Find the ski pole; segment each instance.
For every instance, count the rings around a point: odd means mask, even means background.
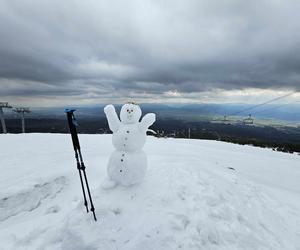
[[[83,160],[80,147],[77,130],[76,127],[77,125],[76,120],[74,114],[75,109],[66,109],[65,111],[67,115],[67,117],[69,128],[71,134],[73,146],[75,152],[75,156],[80,179],[80,181],[82,189],[84,201],[84,205],[86,208],[87,212],[89,212],[87,198],[86,200],[85,186],[87,190],[89,199],[91,206],[91,210],[93,214],[95,222],[98,219],[96,218],[94,205],[92,199],[90,190],[85,169],[86,169]],[[83,182],[82,172],[84,177],[84,181]],[[84,184],[85,181],[85,185]]]
[[[94,218],[95,221],[97,221],[96,215],[95,214],[95,210],[91,195],[89,186],[86,173],[85,169],[86,169],[85,165],[82,158],[81,150],[79,148],[78,153],[79,151],[79,156],[81,165],[81,169],[83,172],[86,185],[89,198],[89,199],[91,206],[90,210],[92,211]]]

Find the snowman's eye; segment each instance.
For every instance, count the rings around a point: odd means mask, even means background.
[[[127,109],[127,112],[129,112],[129,109]]]
[[[130,111],[133,112],[133,110]]]

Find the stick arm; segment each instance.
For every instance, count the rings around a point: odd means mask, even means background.
[[[150,126],[156,121],[156,115],[153,113],[149,113],[144,116],[139,124],[139,127],[141,131],[147,131]]]
[[[113,105],[107,105],[106,107],[105,105],[104,112],[105,113],[108,123],[109,127],[112,132],[117,132],[120,126],[120,121],[116,113],[115,109]]]

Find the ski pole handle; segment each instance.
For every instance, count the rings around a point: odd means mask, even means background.
[[[75,119],[74,112],[77,110],[73,109],[65,109],[65,111],[67,115],[68,124],[72,139],[74,150],[78,149],[79,151],[80,147],[78,136],[77,130],[76,128],[77,124]]]

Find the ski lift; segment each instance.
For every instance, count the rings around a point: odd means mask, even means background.
[[[11,108],[13,107],[9,105],[8,102],[0,102],[0,117],[3,133],[6,134],[7,132],[6,126],[5,122],[3,109],[7,108]]]
[[[247,118],[243,119],[243,124],[246,125],[252,125],[254,123],[254,119],[252,117],[250,113],[249,116]]]
[[[211,121],[212,123],[227,124],[227,125],[232,123],[231,122],[227,117],[228,116],[224,115],[223,118],[219,119],[214,119]]]
[[[13,112],[15,112],[19,114],[21,118],[22,126],[22,133],[25,133],[25,113],[29,113],[31,112],[29,108],[27,107],[15,107],[13,110]]]
[[[228,117],[225,115],[224,116],[222,122],[224,124],[230,124],[230,120],[226,118]]]

